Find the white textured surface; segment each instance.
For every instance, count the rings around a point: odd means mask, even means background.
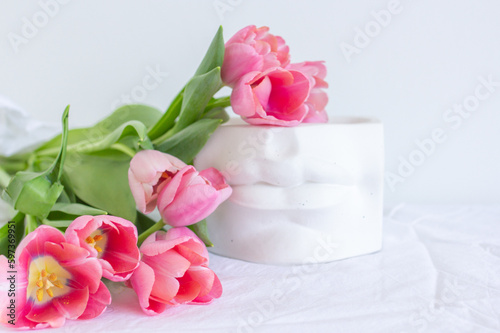
[[[211,267],[220,277],[224,290],[223,296],[209,306],[182,306],[171,309],[156,317],[148,317],[141,312],[134,292],[117,284],[112,284],[113,303],[102,316],[89,321],[69,322],[64,327],[46,332],[84,333],[89,332],[274,332],[300,333],[305,332],[379,333],[450,332],[491,333],[500,331],[500,206],[428,206],[400,205],[385,214],[384,248],[378,253],[325,264],[300,266],[275,266],[255,264],[211,255]]]
[[[207,220],[210,237],[214,245],[212,252],[226,256],[260,263],[283,264],[298,264],[308,260],[326,262],[378,251],[381,247],[382,231],[383,164],[384,156],[382,124],[378,121],[360,118],[334,118],[327,124],[305,124],[290,128],[248,125],[239,119],[233,119],[216,131],[196,158],[194,165],[200,170],[212,167],[219,169],[233,188],[233,193]]]

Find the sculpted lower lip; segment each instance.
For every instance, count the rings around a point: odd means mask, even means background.
[[[355,190],[355,186],[350,186],[334,184],[326,184],[310,183],[308,182],[297,186],[289,187],[280,187],[262,183],[251,185],[246,185],[232,186],[233,192],[229,200],[238,205],[255,209],[272,210],[311,209],[315,209],[328,207],[336,205],[343,201],[348,196],[350,192]]]

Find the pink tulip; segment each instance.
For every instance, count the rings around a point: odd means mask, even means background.
[[[244,28],[239,31],[230,39],[225,43],[225,52],[221,74],[223,82],[227,85],[233,87],[242,76],[253,71],[263,71],[272,67],[285,67],[289,62],[289,48],[281,37],[270,34],[268,27],[257,28],[253,25]]]
[[[137,245],[138,236],[136,227],[132,222],[118,217],[105,215],[97,216],[87,216],[79,216],[69,226],[66,231],[66,238],[69,243],[79,246],[89,251],[90,256],[98,258],[103,270],[103,277],[116,282],[127,280],[139,265],[140,255]]]
[[[202,241],[188,228],[183,227],[170,229],[166,232],[162,231],[155,232],[146,239],[140,249],[143,255],[140,266],[133,274],[127,284],[133,288],[137,294],[141,308],[147,315],[155,315],[161,313],[169,306],[175,306],[181,304],[208,304],[215,298],[220,298],[222,291],[222,286],[216,274],[208,268],[209,261],[208,252]]]
[[[252,72],[244,75],[234,88],[231,95],[231,105],[235,113],[240,115],[247,122],[254,125],[262,125],[295,126],[301,123],[307,115],[308,108],[304,103],[309,96],[311,82],[305,74],[295,70],[288,70],[280,68],[273,68],[263,72]]]
[[[226,183],[224,178],[220,172],[214,168],[210,168],[199,172],[192,166],[186,166],[176,174],[163,188],[158,196],[158,209],[165,223],[175,227],[186,226],[201,221],[215,210],[219,204],[226,200],[230,195],[232,191],[231,187]]]
[[[311,83],[311,90],[309,96],[305,102],[305,104],[308,108],[308,112],[303,121],[305,123],[324,123],[328,122],[328,117],[325,108],[329,98],[323,88],[328,88],[328,83],[324,81],[327,70],[323,61],[316,61],[312,62],[305,62],[287,65],[287,69],[300,71],[307,76]]]
[[[128,175],[130,188],[136,202],[137,208],[144,213],[149,213],[153,211],[155,207],[158,194],[167,182],[181,169],[187,165],[174,156],[154,150],[145,150],[137,153],[131,160]]]
[[[88,319],[93,318],[101,314],[111,302],[111,295],[107,289],[101,281],[102,271],[100,264],[96,258],[89,257],[89,252],[81,247],[67,243],[63,234],[58,230],[49,226],[40,226],[24,238],[17,248],[15,256],[15,305],[15,328],[34,328],[59,327],[63,325],[66,319]],[[12,327],[7,321],[11,319],[8,315],[10,310],[6,308],[11,299],[2,296],[0,303],[0,321]],[[0,256],[0,263],[1,275],[13,270],[8,264],[5,256]],[[6,282],[5,276],[1,276],[0,284]]]

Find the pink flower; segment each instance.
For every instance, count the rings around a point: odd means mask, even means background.
[[[225,43],[225,52],[221,74],[223,82],[227,85],[233,87],[242,76],[253,71],[263,71],[272,67],[285,67],[289,62],[289,48],[281,37],[270,34],[268,27],[257,28],[253,24],[240,30],[230,39]]]
[[[305,104],[308,108],[308,112],[303,121],[305,123],[323,123],[328,122],[328,117],[325,108],[329,98],[323,88],[328,88],[328,83],[324,81],[327,70],[323,61],[315,61],[313,62],[305,62],[287,65],[287,69],[300,71],[307,76],[311,83],[311,90],[309,96],[305,102]]]
[[[147,315],[155,315],[163,312],[167,307],[186,303],[191,304],[206,304],[221,296],[222,288],[220,281],[214,272],[208,268],[209,260],[206,248],[201,240],[188,228],[172,228],[166,232],[162,231],[155,232],[146,239],[140,249],[143,255],[140,266],[133,274],[127,284],[133,288],[137,294],[141,308]]]
[[[137,208],[144,213],[149,213],[153,211],[155,207],[158,194],[166,183],[181,169],[187,165],[174,156],[154,150],[145,150],[137,153],[131,160],[128,175],[130,188],[136,202]]]
[[[251,72],[243,76],[234,88],[231,95],[231,105],[235,113],[240,115],[246,122],[256,125],[296,126],[302,122],[308,113],[308,108],[304,103],[309,96],[311,83],[307,76],[301,72],[294,70],[290,70],[279,68],[272,68],[264,72]]]
[[[158,209],[165,223],[175,227],[186,226],[200,221],[212,213],[217,207],[221,203],[231,195],[232,189],[226,182],[221,173],[216,168],[210,168],[199,172],[192,166],[186,166],[175,175],[163,188],[158,196]]]
[[[111,301],[110,293],[101,281],[102,271],[100,264],[96,258],[89,257],[89,252],[81,247],[67,243],[62,232],[50,226],[40,226],[22,240],[16,251],[15,260],[16,264],[15,285],[15,328],[34,328],[59,327],[63,325],[66,319],[89,319],[100,315]],[[10,303],[9,297],[2,297],[0,312],[1,321],[5,323],[12,318],[7,316],[10,310],[5,307]],[[12,270],[4,256],[0,256],[0,268],[3,274]],[[3,275],[1,283],[6,283]]]
[[[137,245],[138,236],[137,229],[133,223],[127,220],[118,217],[105,215],[97,216],[90,216],[80,216],[71,223],[66,231],[66,238],[69,243],[79,246],[89,251],[90,256],[98,258],[102,268],[104,277],[116,282],[127,280],[139,265],[140,255]]]

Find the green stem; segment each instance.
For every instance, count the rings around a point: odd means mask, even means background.
[[[218,98],[213,101],[209,102],[206,107],[204,113],[205,113],[210,110],[218,107],[223,108],[231,106],[230,97],[231,96],[223,96],[225,97]]]
[[[162,229],[165,225],[165,224],[161,218],[158,222],[142,233],[138,238],[138,246],[139,246],[143,243],[145,239],[153,233],[157,231]]]
[[[38,223],[35,217],[31,215],[27,215],[25,216],[26,222],[26,234],[28,234],[32,232],[38,227]]]
[[[159,137],[151,141],[155,145],[157,145],[163,142],[175,134],[174,132],[170,131],[166,131],[164,134]]]
[[[120,151],[133,158],[135,156],[136,152],[132,149],[125,145],[121,143],[115,143],[111,145],[110,148]]]

